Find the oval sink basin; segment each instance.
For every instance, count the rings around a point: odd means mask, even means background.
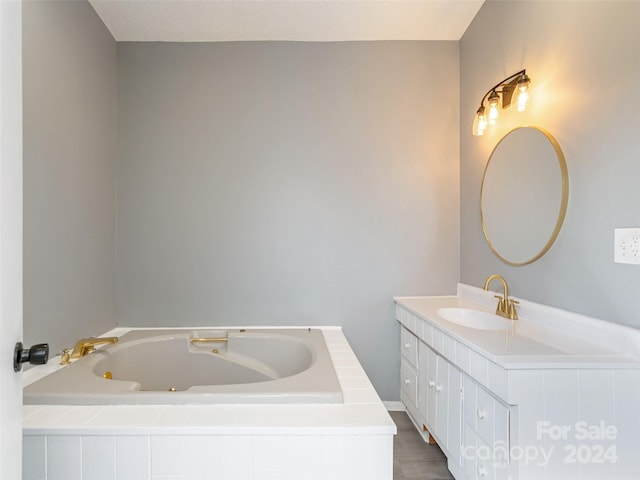
[[[439,316],[450,322],[471,328],[485,330],[504,330],[509,329],[512,325],[511,321],[494,314],[487,313],[477,310],[462,308],[442,308],[437,311]]]

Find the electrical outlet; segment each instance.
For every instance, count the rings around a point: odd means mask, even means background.
[[[614,259],[615,263],[633,264],[640,265],[640,228],[616,228],[614,231],[614,242],[615,246]]]

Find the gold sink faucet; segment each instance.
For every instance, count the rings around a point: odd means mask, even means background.
[[[95,346],[103,344],[114,344],[118,342],[118,337],[89,337],[91,338],[80,339],[76,344],[69,358],[79,358],[91,353],[95,350]]]
[[[518,317],[515,305],[520,303],[513,299],[509,298],[507,281],[500,275],[498,274],[492,274],[485,280],[484,289],[486,292],[492,280],[497,279],[501,281],[503,286],[504,292],[503,296],[495,295],[498,300],[498,303],[496,309],[496,314],[511,320],[517,320]]]

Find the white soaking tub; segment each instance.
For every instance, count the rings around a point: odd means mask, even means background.
[[[393,438],[396,428],[383,403],[378,396],[340,328],[324,326],[313,328],[310,336],[306,327],[298,329],[268,327],[273,334],[288,336],[291,330],[299,331],[290,342],[321,336],[324,341],[317,352],[326,349],[341,388],[342,402],[304,403],[302,395],[290,402],[252,403],[92,404],[25,404],[23,408],[23,480],[94,480],[99,477],[115,480],[157,480],[170,478],[185,480],[250,480],[267,479],[292,480],[393,480]],[[271,363],[270,368],[282,375],[300,369],[299,373],[273,380],[244,384],[252,386],[283,383],[304,377],[320,365],[320,355],[304,340],[296,355],[300,361],[295,368],[286,361]],[[22,375],[26,390],[42,378],[54,377],[57,370],[80,369],[81,359],[66,367],[59,367],[60,357],[54,357],[47,364],[26,370]],[[102,336],[119,336],[119,348],[141,336],[149,336],[149,331],[142,329],[116,328]],[[130,392],[142,396],[163,395],[174,401],[182,391],[171,393],[158,390],[154,393]],[[157,362],[167,373],[170,368],[169,361],[162,356]],[[305,347],[312,351],[310,368],[305,367]],[[101,362],[100,348],[85,359]],[[196,328],[193,335],[208,336],[214,332]],[[115,382],[119,370],[115,361],[110,366]],[[240,333],[237,329],[218,327],[218,330]],[[185,382],[183,393],[188,394],[191,382]],[[228,385],[225,388],[244,388],[242,384]],[[171,336],[184,329],[167,330]],[[206,345],[211,350],[225,345]],[[91,368],[84,368],[86,372],[96,375]],[[284,350],[284,344],[279,342],[278,350]],[[246,333],[259,333],[248,328]],[[163,336],[156,330],[152,335]]]
[[[343,395],[322,333],[319,329],[299,328],[295,329],[240,329],[138,330],[125,333],[115,345],[106,346],[35,382],[24,389],[24,404],[93,405],[141,404],[211,404],[222,403],[241,404],[264,403],[342,403]]]

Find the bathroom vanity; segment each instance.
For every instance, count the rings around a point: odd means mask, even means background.
[[[519,299],[518,321],[495,316],[496,301],[492,292],[460,284],[456,296],[395,298],[397,319],[401,325],[401,399],[414,423],[426,440],[432,435],[447,457],[449,469],[456,479],[536,479],[636,479],[640,471],[640,331]]]

